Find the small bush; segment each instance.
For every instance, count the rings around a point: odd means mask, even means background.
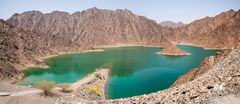
[[[70,92],[72,90],[69,89],[70,85],[71,84],[65,83],[61,83],[63,84],[59,84],[58,87],[62,88],[62,91],[65,92]]]
[[[44,91],[45,95],[49,95],[50,94],[50,90],[55,86],[55,83],[52,81],[43,80],[38,82],[35,84],[35,87],[42,89]]]
[[[101,96],[101,94],[99,86],[96,85],[92,86],[88,86],[90,85],[86,86],[87,91],[92,92],[98,96]]]

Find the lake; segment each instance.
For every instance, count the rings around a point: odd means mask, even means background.
[[[72,83],[95,71],[95,69],[100,67],[107,66],[111,66],[112,68],[107,86],[107,92],[108,98],[113,99],[120,98],[129,97],[137,95],[147,94],[169,88],[179,76],[183,75],[191,69],[199,66],[203,59],[208,56],[215,55],[218,50],[206,50],[200,47],[178,45],[177,47],[190,53],[192,55],[182,56],[171,56],[155,54],[157,52],[161,51],[162,48],[137,47],[124,47],[103,49],[106,51],[98,52],[93,52],[74,54],[70,54],[62,55],[50,58],[44,61],[51,67],[43,70],[40,68],[32,68],[24,72],[25,79],[17,83],[20,85],[32,85],[41,80],[50,80],[56,83]]]

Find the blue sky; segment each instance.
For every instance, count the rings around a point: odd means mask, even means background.
[[[25,11],[38,10],[44,13],[48,13],[55,10],[64,11],[72,13],[76,11],[80,11],[88,8],[95,7],[103,9],[109,9],[113,10],[118,9],[127,9],[138,15],[142,15],[154,20],[158,22],[165,20],[169,20],[177,22],[177,21],[181,21],[185,23],[188,23],[196,19],[202,18],[206,16],[214,16],[218,14],[223,11],[228,11],[226,10],[232,9],[236,10],[240,9],[240,0],[0,0],[0,18],[6,20],[15,13],[21,13]]]

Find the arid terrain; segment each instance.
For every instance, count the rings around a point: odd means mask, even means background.
[[[74,96],[67,96],[50,98],[38,95],[34,95],[32,101],[38,97],[42,99],[42,102],[49,103],[56,101],[62,103],[75,103],[79,102],[86,103],[99,103],[103,104],[110,103],[215,103],[217,98],[224,97],[231,97],[235,101],[235,97],[239,98],[240,84],[240,24],[240,11],[229,10],[217,15],[213,17],[206,17],[187,24],[175,26],[163,26],[154,21],[143,16],[136,15],[130,11],[120,9],[115,11],[95,8],[91,8],[83,11],[70,14],[66,12],[56,11],[44,14],[38,11],[28,11],[21,14],[15,14],[6,21],[0,19],[0,77],[1,87],[0,91],[6,91],[7,87],[3,86],[12,86],[18,90],[28,90],[33,88],[19,88],[19,86],[8,84],[21,80],[23,76],[22,71],[29,67],[37,66],[42,67],[47,67],[42,58],[66,53],[77,52],[82,52],[88,50],[93,50],[97,47],[114,46],[122,45],[126,46],[131,45],[135,45],[155,47],[163,47],[165,48],[161,54],[174,55],[188,55],[188,53],[175,47],[178,44],[184,44],[202,47],[208,49],[218,49],[223,50],[216,56],[211,56],[205,59],[199,67],[190,71],[186,74],[182,76],[173,84],[171,88],[151,94],[122,99],[112,100],[101,99],[95,101],[91,101]],[[13,104],[16,99],[27,99],[23,96],[13,97],[9,96],[3,101],[12,101]],[[0,100],[5,98],[0,96]]]

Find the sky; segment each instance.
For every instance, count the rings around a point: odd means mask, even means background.
[[[49,13],[56,10],[61,11],[70,12],[68,13],[73,13],[77,11],[81,11],[89,8],[96,7],[100,9],[109,9],[113,10],[120,9],[127,9],[133,12],[134,14],[141,15],[159,22],[168,20],[176,22],[181,21],[185,23],[189,23],[194,20],[202,18],[206,16],[214,16],[224,11],[232,9],[236,10],[236,11],[240,9],[240,0],[0,0],[0,18],[5,20],[11,17],[15,13],[21,13],[25,11],[37,10],[45,13]]]

